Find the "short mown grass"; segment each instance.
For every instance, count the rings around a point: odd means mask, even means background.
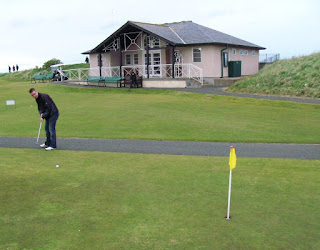
[[[229,171],[227,157],[210,157],[130,154],[120,153],[54,151],[49,154],[43,150],[19,149],[0,149],[0,172],[0,249],[166,249],[170,248],[185,249],[233,249],[320,249],[320,218],[319,207],[320,197],[319,180],[320,176],[319,167],[320,161],[247,158],[238,157],[237,166],[233,171],[231,213],[232,219],[226,221]]]
[[[36,137],[39,126],[39,118],[35,101],[28,93],[29,88],[35,87],[41,92],[48,93],[55,101],[60,111],[60,117],[57,124],[57,137],[104,138],[166,140],[207,141],[242,142],[273,142],[296,143],[320,143],[320,105],[289,102],[218,96],[207,94],[190,93],[165,90],[135,89],[108,89],[104,88],[94,89],[61,86],[50,84],[32,84],[24,82],[16,82],[0,81],[0,120],[0,136],[23,136]],[[5,100],[16,100],[16,107],[5,107]]]

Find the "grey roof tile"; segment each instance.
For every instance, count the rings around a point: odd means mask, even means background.
[[[156,36],[165,41],[172,44],[176,45],[211,44],[224,44],[251,47],[259,49],[266,49],[260,46],[243,40],[227,34],[218,31],[192,22],[193,21],[185,21],[173,23],[157,24],[152,24],[139,22],[129,21],[121,27],[101,43],[93,49],[89,51],[83,52],[83,54],[88,54],[95,53],[103,48],[107,42],[113,40],[115,35],[125,31],[130,26],[144,31],[152,35]]]
[[[133,23],[137,26],[156,35],[161,37],[170,42],[176,43],[180,43],[182,42],[176,34],[170,29],[168,25],[161,25],[144,23],[136,22],[131,22]]]
[[[221,32],[189,21],[182,21],[184,22],[170,23],[166,23],[161,25],[136,22],[131,22],[139,27],[156,35],[165,39],[170,42],[177,44],[185,44],[189,45],[196,44],[213,44],[213,43],[234,45],[254,47],[257,48],[264,49],[263,47]]]

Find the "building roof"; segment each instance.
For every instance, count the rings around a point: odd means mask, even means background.
[[[129,21],[121,27],[96,47],[93,49],[83,53],[84,54],[96,53],[100,49],[102,45],[114,39],[114,37],[118,36],[122,33],[126,33],[128,31],[133,28],[143,31],[148,34],[152,35],[161,39],[165,41],[170,44],[177,46],[191,45],[208,44],[218,44],[250,47],[258,49],[266,49],[260,46],[235,37],[210,28],[197,24],[191,21],[185,21],[172,23],[158,24],[154,24],[131,21]]]
[[[135,25],[153,33],[170,41],[171,41],[177,45],[180,44],[188,45],[195,44],[213,44],[213,43],[234,45],[254,47],[262,49],[266,49],[260,46],[246,41],[224,33],[218,31],[195,23],[191,21],[183,21],[181,22],[171,23],[167,23],[160,25],[151,24],[136,22],[130,22]]]

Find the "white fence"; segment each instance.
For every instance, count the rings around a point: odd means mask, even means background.
[[[63,70],[63,72],[67,75],[70,80],[73,80],[86,81],[89,75],[95,76],[99,76],[100,74],[100,68],[98,67],[94,67],[96,68],[83,68],[67,70]],[[104,77],[120,77],[120,67],[102,67],[101,70],[101,75]]]
[[[192,64],[175,64],[175,78],[187,78],[192,79],[201,83],[202,85],[203,83],[203,78],[202,69]]]
[[[90,74],[91,73],[89,68],[78,68],[80,69],[63,70],[63,72],[67,75],[68,79],[73,80],[77,80],[82,81],[87,79]]]
[[[259,62],[262,63],[271,63],[280,59],[280,54],[260,54],[259,57]]]
[[[148,69],[146,65],[142,65],[122,66],[122,76],[130,75],[133,71],[140,76],[147,78],[148,74],[147,70],[149,70],[149,78],[172,78],[174,73],[174,78],[187,78],[192,79],[199,82],[203,85],[203,78],[202,69],[192,64],[174,64],[174,70],[172,70],[172,64],[158,64],[156,65],[149,65]],[[67,75],[70,80],[74,80],[85,81],[89,75],[96,76],[100,76],[100,70],[99,66],[94,68],[84,68],[68,70],[64,70],[65,74]],[[101,76],[106,77],[120,77],[120,67],[101,67]]]

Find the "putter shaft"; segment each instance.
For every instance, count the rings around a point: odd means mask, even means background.
[[[38,144],[40,134],[42,123],[41,121],[40,124],[40,125],[37,138],[36,143]]]

